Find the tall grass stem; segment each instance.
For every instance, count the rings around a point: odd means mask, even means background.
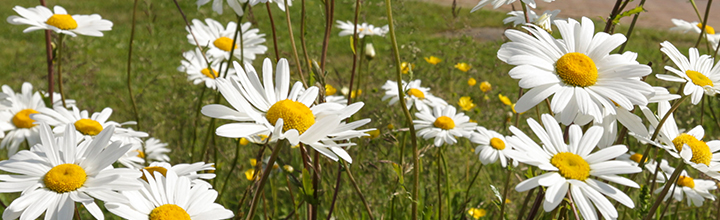
[[[259,200],[263,193],[263,188],[266,181],[273,168],[273,165],[283,147],[282,141],[278,141],[267,163],[268,164],[263,171],[259,184],[252,199],[246,220],[252,220],[255,213],[255,209],[257,205]],[[242,204],[239,205],[242,206]],[[262,162],[257,162],[260,163]]]
[[[658,196],[653,205],[648,211],[648,213],[645,217],[644,220],[651,220],[655,212],[660,205],[664,200],[665,196],[668,192],[671,186],[673,186],[679,176],[681,172],[684,168],[686,164],[681,160],[680,164],[678,166],[672,174],[670,178],[668,180],[665,186]]]
[[[308,88],[308,85],[303,74],[300,61],[299,58],[296,45],[293,31],[291,23],[291,19],[288,2],[290,0],[284,0],[286,19],[288,29],[289,37],[292,49],[294,59],[295,59],[297,70],[301,80],[305,88]]]
[[[270,1],[267,1],[266,3],[266,7],[270,23],[273,42],[275,55],[276,59],[275,61],[278,62],[280,58],[279,56],[277,38],[276,27],[274,21],[271,10]],[[286,10],[289,10],[287,7]]]
[[[61,95],[62,104],[64,108],[67,108],[63,86],[62,73],[62,61],[64,49],[63,43],[65,36],[65,34],[59,34],[58,39],[58,51],[57,62],[58,68],[57,66],[58,79],[59,91]]]
[[[128,45],[128,53],[127,68],[126,66],[127,72],[127,82],[128,94],[132,105],[134,116],[135,116],[136,126],[138,130],[141,130],[141,126],[139,114],[134,96],[132,90],[132,59],[133,45],[135,33],[136,21],[136,15],[138,0],[134,0],[132,17],[130,37]],[[62,98],[63,106],[67,108],[65,105],[65,97],[62,93],[62,80],[60,83],[60,87]],[[60,72],[60,70],[57,71]]]

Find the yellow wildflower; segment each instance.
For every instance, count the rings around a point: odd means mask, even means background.
[[[469,122],[476,123],[477,123],[477,121],[473,119],[469,119]]]
[[[460,98],[458,102],[458,106],[460,106],[464,111],[468,111],[475,107],[476,106],[472,101],[471,97],[467,96],[464,96]]]
[[[329,84],[326,84],[325,87],[325,95],[328,96],[334,95],[337,91],[338,90]]]
[[[367,135],[366,138],[368,138],[373,139],[378,137],[380,135],[380,131],[376,129],[375,130],[367,131],[366,133],[370,135],[369,138]]]
[[[391,123],[392,124],[388,124],[387,127],[389,130],[393,130],[395,128],[393,124]]]
[[[401,64],[401,68],[402,74],[409,74],[407,73],[412,72],[415,67],[415,64],[411,64],[407,62],[402,62]]]
[[[284,165],[283,168],[284,170],[290,173],[291,173],[295,170],[294,169],[292,166],[288,165]]]
[[[358,89],[359,90],[352,91],[351,94],[351,98],[353,98],[353,99],[361,95],[362,95],[362,90]]]
[[[474,219],[478,219],[485,216],[486,214],[486,210],[483,209],[471,208],[468,210],[468,214],[471,215]]]
[[[467,82],[470,87],[471,85],[471,87],[475,85],[476,85],[477,82],[476,79],[475,79],[471,77],[472,78],[469,78]]]
[[[242,146],[249,144],[249,140],[245,138],[241,138],[239,141],[241,145],[244,145]]]
[[[511,106],[512,106],[512,103],[508,97],[501,94],[498,94],[498,96],[501,102],[506,105]]]
[[[484,81],[480,84],[479,88],[480,86],[481,91],[485,92],[486,93],[492,90],[492,86],[488,81]]]
[[[436,57],[432,56],[428,57],[424,57],[425,61],[431,64],[435,65],[442,61],[442,60]]]
[[[472,67],[468,64],[463,62],[464,63],[459,63],[454,66],[456,68],[464,72],[466,72],[470,70],[471,68]]]
[[[252,167],[255,167],[257,164],[257,160],[255,159],[250,159],[250,163]]]
[[[253,180],[253,176],[255,175],[255,170],[253,169],[247,169],[249,170],[245,171],[245,175],[247,179],[251,181]]]

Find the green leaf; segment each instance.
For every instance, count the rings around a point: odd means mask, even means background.
[[[305,192],[306,195],[312,197],[314,191],[312,183],[311,175],[310,175],[308,170],[304,168],[303,168],[302,172],[302,176],[303,188]]]
[[[613,19],[613,23],[616,24],[618,24],[621,18],[630,16],[646,11],[642,6],[638,6],[634,8],[624,12],[618,15]]]
[[[396,163],[392,163],[393,169],[395,170],[396,174],[397,175],[399,179],[399,183],[402,185],[404,184],[404,180],[402,168]]]

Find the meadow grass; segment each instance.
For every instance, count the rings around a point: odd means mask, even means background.
[[[496,98],[502,93],[514,101],[518,96],[517,82],[506,75],[511,66],[498,61],[495,54],[505,40],[498,35],[489,40],[465,33],[485,33],[477,30],[503,30],[504,13],[485,10],[470,14],[468,9],[462,9],[458,18],[453,18],[451,8],[418,1],[399,1],[393,4],[401,59],[416,65],[411,77],[419,79],[436,95],[455,105],[461,96],[470,96],[478,106],[466,113],[481,126],[509,135],[507,128],[514,122],[511,109]],[[170,144],[172,163],[190,163],[195,110],[202,88],[187,81],[184,73],[177,71],[183,52],[194,48],[187,41],[184,22],[172,1],[140,1],[132,67],[134,90],[139,110],[141,128],[152,136]],[[404,155],[399,150],[408,137],[397,129],[406,127],[398,105],[388,108],[387,103],[379,100],[385,94],[380,87],[388,79],[394,79],[394,61],[391,57],[391,44],[387,38],[373,37],[366,40],[373,43],[378,55],[362,67],[363,93],[355,100],[365,102],[365,106],[355,118],[370,118],[374,120],[367,126],[379,129],[382,135],[373,139],[364,138],[348,150],[354,159],[351,169],[376,219],[409,219],[411,201],[410,148],[406,145]],[[48,5],[61,4],[72,14],[100,14],[114,23],[113,29],[100,38],[88,37],[66,38],[67,53],[63,59],[66,93],[68,98],[77,100],[80,108],[94,112],[110,106],[114,111],[111,120],[122,122],[134,119],[126,88],[125,76],[132,7],[132,1],[52,1]],[[468,218],[467,209],[473,207],[486,209],[490,219],[498,219],[499,205],[493,187],[502,192],[506,172],[497,164],[485,166],[474,184],[470,186],[468,203],[464,204],[465,192],[473,175],[481,164],[472,150],[476,147],[467,140],[461,140],[458,145],[446,147],[445,157],[449,171],[453,219]],[[22,82],[31,82],[39,91],[47,88],[43,32],[22,33],[23,27],[6,24],[0,27],[0,40],[5,46],[0,49],[1,83],[18,90]],[[226,177],[231,178],[219,202],[241,217],[250,198],[246,198],[245,205],[238,204],[245,190],[252,182],[246,179],[244,172],[252,168],[248,161],[258,153],[259,145],[242,146],[236,169],[228,174],[236,143],[228,138],[212,137],[208,142],[212,151],[203,160],[216,163],[218,178],[212,183],[219,189]],[[661,30],[638,28],[634,33],[626,50],[639,53],[639,63],[652,63],[654,73],[662,73],[667,62],[658,48],[661,41],[670,40],[683,51],[694,44],[695,37]],[[437,206],[436,181],[437,151],[431,142],[420,140],[422,169],[421,179],[421,215],[426,219],[434,218]],[[339,89],[348,86],[352,60],[350,37],[337,37],[338,30],[333,30],[328,53],[328,83]],[[285,175],[273,173],[265,190],[265,201],[258,210],[258,217],[280,220],[293,211],[287,186],[300,183],[287,183]],[[307,44],[311,59],[319,60],[324,27],[324,16],[321,1],[308,1]],[[369,219],[345,174],[334,214],[339,219]],[[338,169],[337,163],[321,158],[322,171],[320,216],[325,217],[332,195]],[[293,79],[297,78],[283,13],[273,5],[280,55],[289,59]],[[193,1],[180,1],[181,7],[189,19],[213,18],[223,23],[236,20],[228,7],[224,15],[218,15],[205,6],[198,9]],[[264,6],[257,6],[242,20],[251,22],[265,34],[268,57],[274,57],[270,28]],[[371,0],[363,2],[360,21],[382,26],[387,23],[383,1]],[[685,207],[678,212],[688,219],[701,219],[712,212],[714,203],[709,202],[702,208]],[[335,20],[352,20],[354,0],[338,0],[336,4]],[[526,195],[511,190],[506,210],[509,218],[513,220]],[[280,155],[283,164],[293,165],[297,177],[301,166],[298,149],[287,148]],[[677,114],[679,127],[687,127],[699,123],[696,112],[680,110]],[[0,13],[6,17],[13,14],[12,6],[35,7],[27,1],[10,0],[3,2]],[[296,39],[300,34],[300,1],[295,1],[291,11]],[[198,146],[203,146],[210,119],[203,116],[197,129]],[[466,84],[470,77],[492,83],[493,91],[482,93],[477,85],[471,87]],[[717,126],[707,114],[704,121],[707,139],[718,138]],[[525,179],[527,165],[513,168],[510,187]],[[392,163],[400,164],[404,173],[404,184],[400,184]],[[520,116],[520,128],[528,131],[524,120],[529,117],[537,118],[532,110]],[[464,73],[452,67],[460,62],[471,64],[472,70]],[[443,61],[435,66],[425,62],[423,57],[437,56]],[[630,150],[638,151],[645,146],[629,141]],[[215,92],[208,92],[202,102],[209,105]],[[297,203],[298,189],[296,184],[292,188]],[[541,219],[551,219],[550,214],[541,212]],[[625,26],[619,26],[616,33],[625,33]],[[647,80],[653,85],[663,84],[651,78]],[[263,57],[259,57],[253,64],[258,68]],[[540,112],[547,112],[547,106],[539,105]],[[638,192],[630,191],[631,198],[637,198]],[[598,32],[604,23],[596,22]],[[2,201],[9,205],[9,196]]]

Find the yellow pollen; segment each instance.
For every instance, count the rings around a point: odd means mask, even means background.
[[[630,156],[630,158],[631,160],[637,162],[635,163],[640,163],[640,162],[642,159],[643,155],[638,153],[636,153]],[[647,162],[649,158],[647,158],[646,157],[645,162]]]
[[[74,164],[62,164],[52,168],[45,175],[43,179],[43,183],[48,189],[58,193],[63,193],[77,190],[78,188],[82,187],[85,182],[87,177],[86,173],[84,169],[78,165]]]
[[[269,122],[274,125],[280,117],[283,119],[283,132],[287,131],[291,129],[296,129],[300,135],[303,133],[315,123],[315,118],[311,110],[304,104],[299,102],[286,99],[273,104],[267,112],[266,117]]]
[[[566,84],[578,87],[585,87],[594,85],[597,81],[598,75],[597,67],[591,58],[584,54],[576,52],[572,52],[564,55],[559,59],[557,61],[555,66],[557,74],[563,81]]]
[[[139,150],[134,150],[138,153],[137,157],[141,158],[145,158],[145,155],[143,151]]]
[[[142,169],[149,171],[147,172],[149,173],[155,178],[154,174],[155,172],[159,172],[164,176],[166,175],[167,171],[167,169],[163,167],[155,166],[151,166],[153,167],[146,167]],[[140,178],[146,181],[148,181],[147,178],[143,172],[143,176]]]
[[[34,122],[36,121],[32,119],[31,120],[30,115],[40,113],[32,109],[24,109],[15,114],[12,119],[13,124],[18,128],[31,128],[35,126]]]
[[[65,14],[53,14],[46,22],[46,24],[51,25],[58,28],[62,30],[69,30],[76,29],[78,25],[76,21],[73,19],[71,15]]]
[[[691,148],[692,152],[692,157],[689,161],[699,164],[704,164],[709,166],[711,160],[713,156],[710,150],[708,145],[703,141],[697,140],[694,136],[684,133],[677,137],[672,141],[677,151],[681,152],[684,144],[686,144]]]
[[[210,78],[214,79],[218,77],[218,72],[213,69],[212,70],[212,74],[209,72],[211,72],[208,68],[203,68],[205,69],[201,70],[201,73],[206,76]]]
[[[407,94],[412,96],[417,97],[417,98],[422,100],[425,99],[425,96],[423,92],[418,89],[414,88],[412,88],[408,90]]]
[[[95,136],[96,135],[100,133],[103,129],[102,125],[98,122],[94,120],[90,119],[80,119],[74,123],[76,130],[85,135]]]
[[[160,206],[153,209],[149,215],[148,219],[151,220],[190,220],[191,218],[189,214],[182,208],[176,205],[172,204],[165,204]]]
[[[588,163],[580,156],[576,154],[568,152],[562,152],[555,155],[551,158],[551,164],[558,168],[561,175],[565,178],[570,179],[574,179],[584,181],[589,177],[590,173],[590,167]]]
[[[706,25],[705,31],[707,34],[714,35],[715,33],[714,28],[709,25]],[[698,28],[702,28],[702,23],[698,23],[697,26]]]
[[[680,186],[692,188],[694,189],[695,183],[694,184],[694,179],[690,177],[684,176],[679,176],[678,180],[677,180],[676,184]]]
[[[687,70],[685,73],[691,80],[694,84],[702,87],[709,86],[711,87],[714,86],[713,82],[706,76],[699,72],[691,70]]]
[[[441,116],[440,118],[439,116],[433,124],[436,127],[445,130],[449,130],[454,128],[455,126],[455,124],[453,120],[449,117],[445,116]]]
[[[490,140],[490,145],[494,148],[498,150],[502,150],[505,149],[506,145],[505,144],[501,139],[494,137],[491,139]]]
[[[225,37],[219,37],[221,38],[217,38],[213,43],[216,47],[224,51],[228,51],[228,53],[231,49],[233,44],[233,40],[231,38]],[[234,48],[236,49],[239,47],[236,44]]]

